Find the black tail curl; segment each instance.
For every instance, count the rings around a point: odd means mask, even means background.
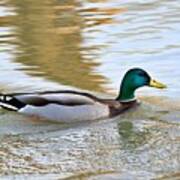
[[[0,107],[4,109],[6,109],[12,111],[16,111],[18,110],[22,107],[22,103],[15,98],[11,96],[7,95],[1,93],[0,96]]]

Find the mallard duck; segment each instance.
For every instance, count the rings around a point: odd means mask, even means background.
[[[0,94],[0,106],[5,109],[16,111],[23,114],[36,116],[41,117],[45,119],[50,120],[61,122],[69,122],[82,121],[102,119],[116,116],[129,109],[137,105],[137,101],[135,97],[135,93],[136,89],[144,86],[148,86],[158,88],[166,88],[166,85],[152,79],[148,73],[142,69],[138,68],[133,68],[126,72],[121,84],[119,94],[116,99],[105,99],[99,98],[91,94],[84,92],[80,92],[71,90],[59,91],[53,91],[33,93],[27,93],[5,94]]]

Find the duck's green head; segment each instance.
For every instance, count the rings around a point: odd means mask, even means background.
[[[117,100],[122,101],[127,101],[135,98],[135,90],[141,87],[146,86],[158,88],[162,89],[167,87],[163,84],[157,81],[153,80],[147,72],[142,69],[138,68],[132,68],[134,69],[130,69],[125,75],[123,79],[121,84],[119,96],[118,95]]]

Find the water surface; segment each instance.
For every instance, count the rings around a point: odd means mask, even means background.
[[[27,177],[33,179],[57,179],[61,178],[74,179],[164,179],[172,178],[178,179],[180,168],[180,127],[179,123],[180,115],[179,89],[180,73],[179,69],[180,47],[180,19],[180,5],[177,0],[171,1],[149,0],[136,2],[131,0],[126,1],[106,0],[65,0],[31,0],[27,1],[15,0],[1,0],[0,5],[0,88],[0,92],[21,92],[62,89],[81,89],[105,96],[115,97],[119,89],[119,85],[125,71],[132,67],[140,67],[146,69],[150,74],[168,85],[168,89],[162,91],[146,88],[138,91],[138,95],[143,103],[140,107],[117,118],[93,122],[70,124],[57,124],[41,121],[1,110],[0,115],[0,171],[1,179],[23,179]]]

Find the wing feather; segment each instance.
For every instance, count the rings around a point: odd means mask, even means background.
[[[94,104],[97,99],[95,99],[96,97],[89,94],[84,93],[64,92],[50,92],[52,93],[27,94],[17,94],[13,96],[16,99],[25,104],[30,105],[39,106],[43,106],[49,104],[53,104],[51,103],[57,104],[70,106],[83,105]]]

